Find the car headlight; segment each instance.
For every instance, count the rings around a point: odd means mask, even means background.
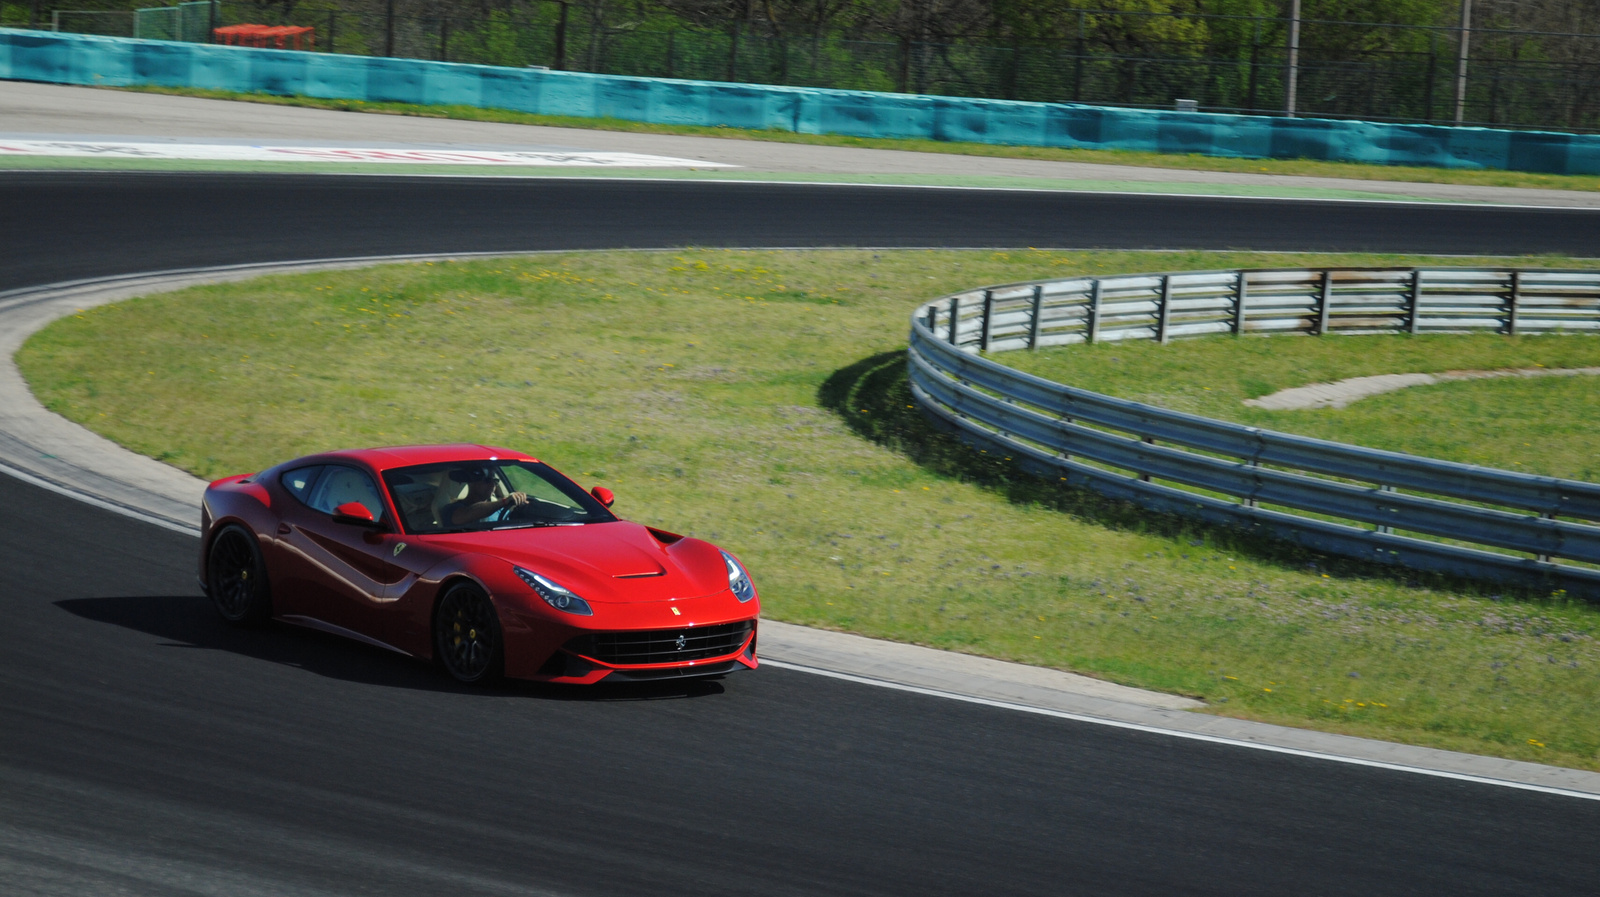
[[[546,603],[558,610],[577,615],[593,615],[592,609],[586,601],[566,588],[545,577],[514,565],[514,570],[519,577],[539,594]]]
[[[729,585],[735,596],[742,603],[751,600],[755,595],[753,584],[743,567],[725,551],[720,553],[724,559],[728,575]]]

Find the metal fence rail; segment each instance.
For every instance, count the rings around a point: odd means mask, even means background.
[[[1150,406],[1044,380],[981,357],[984,352],[1131,339],[1160,341],[1213,334],[1551,333],[1600,331],[1600,272],[1449,268],[1441,269],[1306,269],[1194,272],[1055,280],[1003,285],[954,294],[923,305],[913,317],[909,355],[911,388],[921,409],[969,442],[1017,461],[1030,469],[1158,510],[1263,531],[1319,550],[1422,569],[1541,585],[1600,598],[1600,541],[1600,484],[1529,475],[1280,433]]]

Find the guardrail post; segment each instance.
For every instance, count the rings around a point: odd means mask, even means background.
[[[1508,300],[1508,334],[1512,336],[1517,335],[1519,306],[1521,288],[1520,279],[1521,272],[1513,270],[1511,274],[1511,288]]]
[[[1246,272],[1239,271],[1235,288],[1235,302],[1232,331],[1234,335],[1241,335],[1244,331],[1244,327],[1248,289]]]
[[[1092,344],[1098,342],[1101,319],[1101,283],[1097,277],[1091,284],[1087,341]]]
[[[1033,351],[1037,347],[1041,324],[1043,289],[1042,285],[1037,284],[1033,287],[1030,320],[1030,328],[1028,340],[1028,348]]]
[[[1420,297],[1422,282],[1421,269],[1413,269],[1410,288],[1408,292],[1406,313],[1407,317],[1407,332],[1413,334],[1418,333],[1420,317]]]
[[[1249,458],[1249,464],[1252,469],[1259,469],[1261,465],[1260,457],[1265,447],[1263,443],[1260,430],[1252,427],[1247,429],[1255,441],[1255,449]],[[1260,492],[1261,486],[1259,473],[1252,473],[1252,487],[1248,497],[1241,502],[1244,508],[1254,509],[1259,507],[1259,501],[1254,497]]]
[[[1479,470],[1464,484],[1460,466],[1417,457],[1380,457],[1361,447],[1314,443],[1216,421],[1203,421],[1074,390],[1055,391],[1015,372],[940,350],[916,356],[918,384],[928,387],[929,407],[971,435],[1006,448],[1046,452],[1076,481],[1138,494],[1127,479],[1154,485],[1154,470],[1162,470],[1163,488],[1186,489],[1195,495],[1195,510],[1221,507],[1288,538],[1330,534],[1332,524],[1352,557],[1403,545],[1416,550],[1415,558],[1392,558],[1419,569],[1451,569],[1460,558],[1532,578],[1556,574],[1570,587],[1600,594],[1600,582],[1589,569],[1552,565],[1555,557],[1584,562],[1600,561],[1600,487],[1568,481],[1535,482],[1503,471]],[[1408,313],[1407,330],[1420,331],[1422,282],[1430,269],[1415,268],[1403,275],[1392,269],[1369,278],[1352,269],[1304,269],[1261,277],[1269,294],[1277,291],[1266,279],[1281,276],[1289,301],[1254,313],[1274,325],[1306,323],[1311,311],[1297,305],[1298,290],[1310,286],[1317,313],[1331,323],[1332,271],[1341,270],[1340,284],[1402,304],[1386,313]],[[998,292],[979,289],[926,303],[912,321],[914,347],[924,338],[913,329],[927,322],[931,339],[943,338],[941,314],[950,313],[948,338],[957,345],[966,339],[961,309],[968,297],[985,300],[985,342],[1000,351],[1023,343],[995,336]],[[1088,339],[1098,341],[1104,310],[1103,282],[1092,277],[1052,300],[1066,306],[1085,301]],[[1503,320],[1479,329],[1510,331],[1512,311],[1520,318],[1521,272],[1503,269],[1480,282],[1501,293]],[[1174,284],[1169,275],[1142,275],[1143,286],[1118,292],[1136,306],[1159,286],[1169,333]],[[1027,341],[1037,347],[1042,324],[1042,281],[1027,284],[1035,310]],[[1461,547],[1423,540],[1427,534],[1505,550],[1499,556],[1463,555]],[[1249,287],[1246,272],[1236,271],[1236,297],[1235,320],[1245,318]],[[1565,274],[1573,288],[1593,289],[1593,279]],[[1078,465],[1070,448],[1081,443],[1088,465]],[[1441,297],[1453,287],[1441,281]],[[1138,445],[1163,447],[1157,454]],[[1373,539],[1350,538],[1364,531]],[[972,344],[981,342],[975,325]]]
[[[1165,344],[1169,341],[1168,336],[1168,329],[1170,313],[1171,291],[1170,283],[1171,279],[1170,275],[1162,275],[1161,294],[1158,311],[1157,339],[1160,344]]]
[[[1011,432],[1002,425],[995,425],[995,432],[1004,439],[1008,439],[1012,436]],[[998,399],[1001,403],[1012,406],[1016,406],[1016,401],[1012,398],[1008,396],[1002,396]]]
[[[1381,534],[1392,534],[1394,529],[1390,526],[1380,524],[1375,526],[1374,532]],[[1391,493],[1396,491],[1393,486],[1385,485],[1380,485],[1378,489],[1382,492],[1387,492]]]
[[[1325,269],[1322,273],[1318,297],[1317,308],[1318,316],[1314,335],[1326,335],[1329,323],[1331,292],[1331,271]]]
[[[987,352],[990,346],[993,314],[994,299],[992,290],[984,290],[980,336],[980,351]]]

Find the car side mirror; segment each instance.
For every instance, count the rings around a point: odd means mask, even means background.
[[[375,527],[379,525],[370,510],[359,502],[349,502],[339,506],[333,511],[334,522],[370,527]]]
[[[595,486],[591,491],[592,496],[604,506],[608,508],[614,504],[615,497],[613,492],[607,488],[602,486]]]

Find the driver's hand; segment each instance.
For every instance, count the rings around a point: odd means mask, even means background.
[[[505,500],[511,507],[519,507],[525,504],[528,500],[526,494],[522,492],[514,492],[507,496]]]

